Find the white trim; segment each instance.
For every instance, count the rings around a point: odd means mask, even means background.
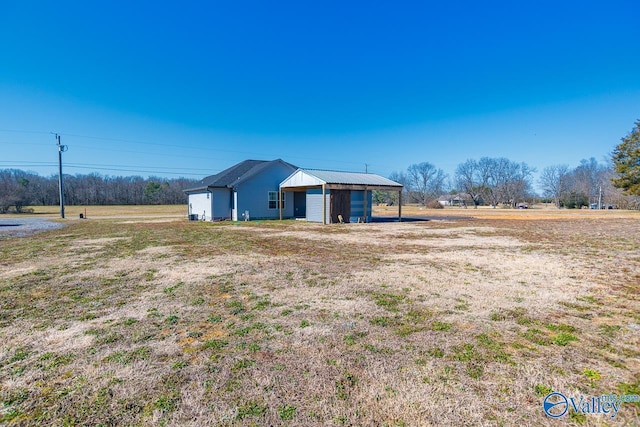
[[[233,193],[233,199],[232,216],[232,220],[234,221],[238,221],[238,193],[239,192],[235,191]]]
[[[285,209],[286,200],[286,196],[284,192],[285,191],[274,191],[270,190],[269,192],[268,190],[268,210]],[[272,192],[277,194],[277,199],[272,201],[271,196]],[[276,206],[272,208],[271,206],[271,202],[275,202]]]

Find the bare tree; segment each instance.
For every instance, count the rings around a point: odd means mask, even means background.
[[[592,204],[596,204],[601,202],[603,197],[606,197],[605,190],[609,188],[609,183],[612,167],[609,165],[598,163],[593,157],[588,160],[584,159],[580,161],[580,165],[568,172],[565,178],[566,184],[560,200],[560,204],[565,206],[578,208]]]
[[[436,168],[433,164],[426,162],[414,164],[407,168],[407,178],[411,193],[415,200],[421,204],[426,206],[428,202],[438,197],[443,191],[445,181],[447,177],[443,170]]]
[[[553,199],[556,207],[560,208],[560,201],[563,194],[567,191],[569,183],[568,180],[569,169],[568,165],[561,164],[563,165],[554,165],[544,168],[539,179],[539,183],[543,191],[543,195]]]
[[[598,163],[593,157],[588,160],[584,159],[580,161],[580,165],[573,171],[574,185],[574,189],[576,192],[584,194],[588,199],[590,203],[595,203],[598,199],[600,187],[603,184],[601,175],[606,167]]]
[[[512,162],[505,159],[500,160],[506,160],[504,179],[501,190],[502,202],[504,204],[508,204],[514,208],[518,206],[519,202],[522,202],[530,196],[531,192],[531,177],[535,169],[531,168],[525,162],[520,163]]]
[[[499,199],[497,191],[497,181],[498,183],[496,168],[496,160],[488,157],[481,157],[477,163],[479,177],[481,182],[483,183],[482,188],[482,196],[486,202],[489,202],[494,208],[497,206]]]
[[[458,166],[456,170],[456,181],[458,189],[468,194],[476,207],[483,198],[495,208],[500,203],[515,207],[529,196],[531,192],[531,177],[534,170],[525,163],[518,163],[505,158],[494,158],[484,157],[477,161],[470,159]]]
[[[456,186],[460,192],[461,191],[469,195],[470,196],[474,204],[475,209],[480,203],[487,184],[486,179],[487,179],[486,174],[482,173],[480,165],[476,160],[470,159],[459,165],[456,170]]]

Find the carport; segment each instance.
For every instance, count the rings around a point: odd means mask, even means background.
[[[371,222],[372,191],[395,191],[399,192],[398,217],[401,221],[402,185],[396,182],[376,174],[306,169],[298,169],[280,184],[280,192],[294,192],[294,211],[298,212],[296,216],[312,222],[320,222],[324,224],[343,222]],[[280,219],[283,219],[281,203],[280,208]]]

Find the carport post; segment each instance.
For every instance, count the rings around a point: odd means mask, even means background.
[[[368,222],[367,207],[367,188],[365,185],[364,190],[364,222],[366,223]]]
[[[326,184],[322,184],[322,212],[323,224],[327,224],[326,219]]]
[[[279,199],[284,196],[282,196],[283,192],[281,187],[279,187],[278,200],[279,214],[279,218],[281,222],[283,218],[282,205],[282,201],[281,203]]]

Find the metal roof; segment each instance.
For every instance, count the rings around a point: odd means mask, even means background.
[[[299,169],[282,183],[281,187],[290,187],[327,184],[355,185],[370,186],[397,187],[401,188],[402,184],[396,182],[376,174],[349,172],[309,169]]]

